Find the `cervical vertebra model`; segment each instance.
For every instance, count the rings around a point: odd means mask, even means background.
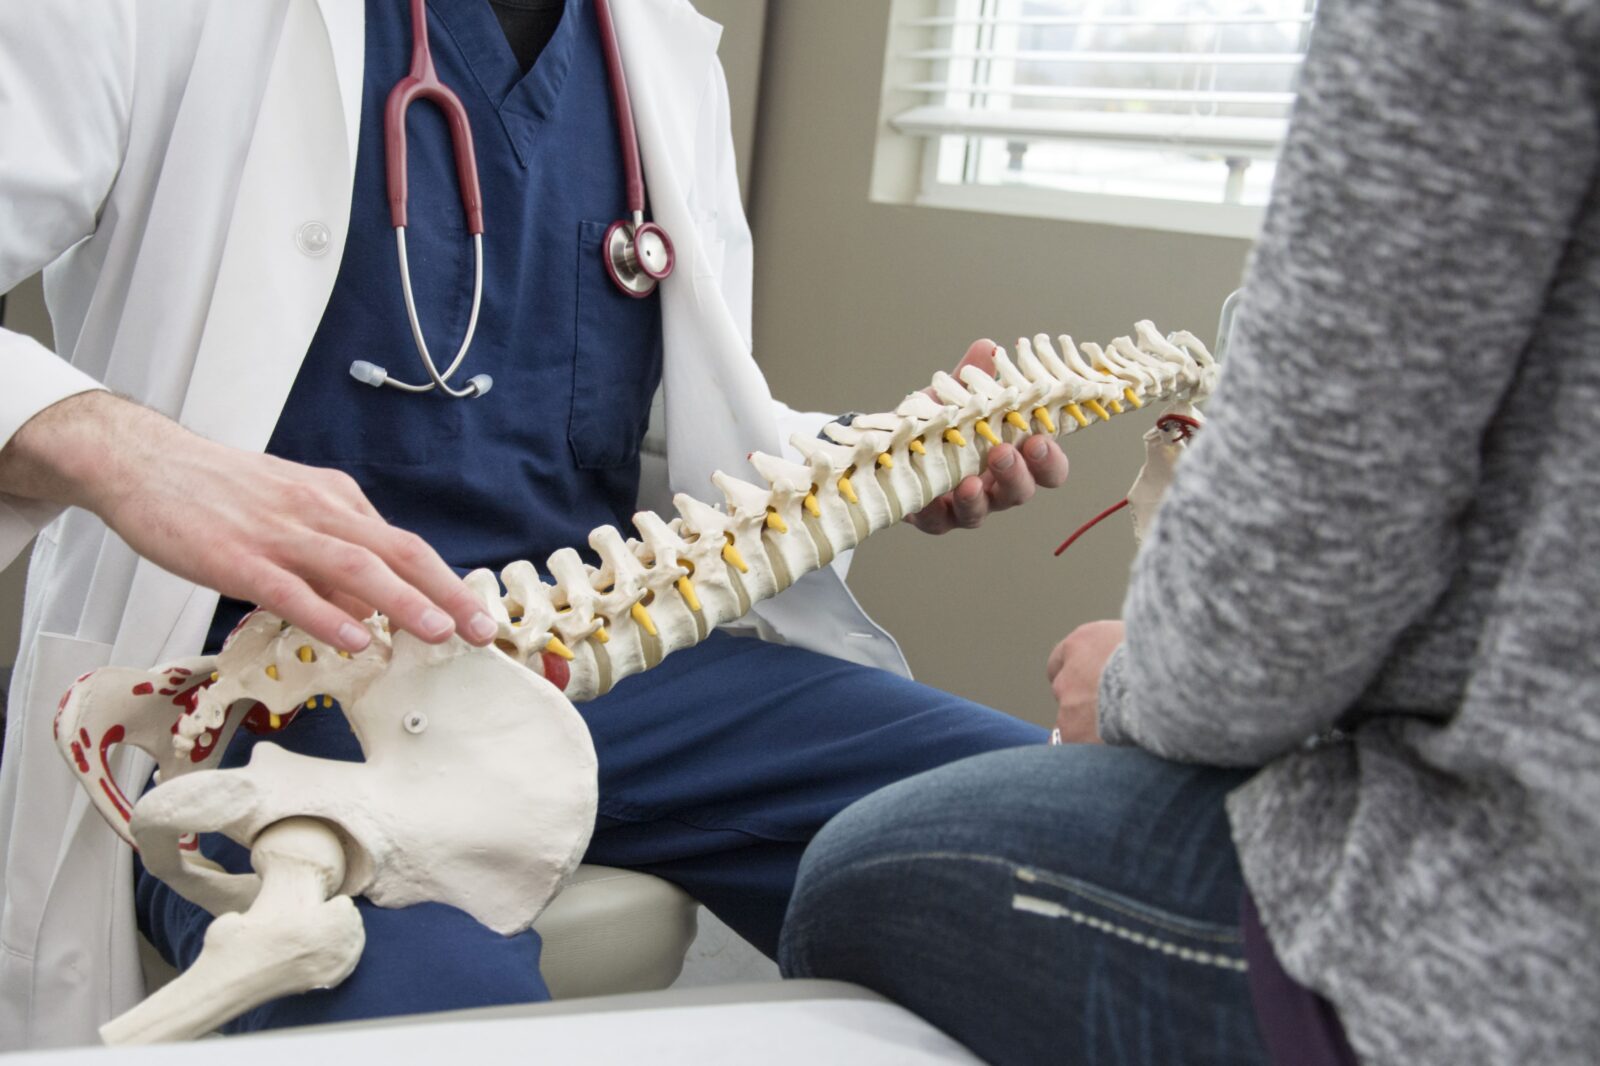
[[[982,470],[990,447],[1037,433],[1070,433],[1157,400],[1189,416],[1214,385],[1217,367],[1204,346],[1188,332],[1165,338],[1143,321],[1108,348],[1040,337],[1019,341],[1015,360],[997,351],[993,376],[969,365],[958,380],[944,373],[893,411],[828,425],[825,439],[792,439],[803,462],[757,453],[749,458],[768,488],[716,473],[724,507],[677,496],[678,518],[636,515],[637,541],[606,525],[588,538],[602,565],[592,568],[571,548],[550,556],[548,585],[528,561],[513,562],[500,577],[478,570],[467,579],[500,623],[495,648],[477,649],[455,639],[435,648],[371,619],[372,644],[352,657],[261,611],[247,617],[216,657],[191,659],[154,670],[104,668],[81,680],[64,696],[55,723],[57,744],[99,810],[157,877],[216,915],[198,962],[175,981],[101,1030],[108,1043],[179,1039],[202,1034],[266,1000],[343,981],[360,956],[365,936],[350,897],[363,894],[380,906],[446,902],[506,935],[528,928],[582,857],[596,816],[596,761],[589,735],[571,702],[590,699],[706,635]],[[216,763],[239,727],[270,735],[299,713],[325,713],[338,701],[366,755],[356,764],[299,756],[259,743],[247,767],[219,771]],[[158,786],[132,804],[113,776],[108,755],[122,743],[140,747],[158,760]],[[229,875],[199,855],[195,833],[220,832],[251,848],[256,875]],[[1153,431],[1147,474],[1161,482],[1182,444]]]

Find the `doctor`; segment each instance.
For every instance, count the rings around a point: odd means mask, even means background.
[[[432,0],[426,17],[435,62],[471,117],[486,216],[483,312],[467,373],[494,375],[493,394],[465,400],[368,388],[347,374],[357,357],[418,380],[383,189],[383,98],[409,65],[412,31],[400,0],[274,0],[251,4],[62,0],[0,8],[0,292],[44,267],[59,353],[1,330],[0,562],[36,539],[0,779],[0,1047],[77,1043],[143,994],[135,951],[136,924],[176,963],[192,960],[207,917],[146,876],[92,811],[52,749],[48,726],[57,698],[77,676],[108,663],[147,665],[215,646],[245,602],[261,602],[334,644],[360,645],[350,623],[373,607],[427,640],[490,635],[456,573],[546,554],[680,490],[703,495],[710,475],[824,421],[774,403],[749,351],[751,246],[736,187],[716,29],[682,0],[612,0],[654,220],[672,235],[677,267],[648,300],[622,296],[605,272],[599,244],[625,204],[622,158],[594,4]],[[601,759],[601,814],[589,860],[647,869],[680,883],[770,954],[804,844],[835,811],[886,782],[977,752],[1038,741],[1033,727],[910,682],[895,643],[863,615],[832,568],[760,608],[761,641],[721,634],[584,709]],[[366,911],[368,955],[342,988],[269,1005],[241,1021],[255,1027],[544,997],[534,935],[501,940],[445,907]],[[410,115],[410,258],[420,315],[435,350],[455,345],[471,312],[472,264],[446,128],[435,110],[418,106]],[[968,524],[1066,477],[1055,443],[1035,438],[914,520],[931,532]],[[303,715],[271,741],[328,758],[355,755],[339,715]],[[638,452],[658,381],[664,394],[667,476],[642,479]],[[125,752],[123,787],[141,788],[150,768]],[[218,840],[207,853],[236,866],[240,850]],[[248,759],[248,737],[227,758]]]

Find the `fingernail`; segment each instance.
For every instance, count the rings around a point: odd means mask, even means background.
[[[468,631],[473,640],[479,642],[486,642],[496,635],[498,628],[493,619],[485,613],[479,611],[470,621],[468,625]]]
[[[1016,455],[1014,450],[1008,450],[992,458],[991,465],[994,469],[1002,471],[1009,470],[1015,463]]]
[[[1027,448],[1027,452],[1029,457],[1037,461],[1042,461],[1048,456],[1048,441],[1043,438],[1036,438],[1028,443]]]
[[[341,625],[338,631],[339,644],[346,650],[353,652],[358,652],[365,649],[371,642],[370,632],[366,628],[347,622]]]
[[[449,616],[436,608],[430,608],[419,618],[419,625],[424,634],[431,637],[439,637],[453,630],[453,623]]]

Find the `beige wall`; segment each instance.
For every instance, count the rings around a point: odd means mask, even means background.
[[[1166,330],[1188,328],[1210,341],[1221,302],[1240,276],[1248,245],[1241,241],[868,203],[868,191],[889,0],[780,0],[769,7],[752,207],[757,252],[756,351],[777,395],[793,406],[829,410],[882,410],[960,356],[971,339],[988,336],[1008,345],[1019,333],[1066,332],[1102,343],[1148,317]],[[920,680],[1044,723],[1054,715],[1042,668],[1050,648],[1076,623],[1118,615],[1132,548],[1127,520],[1112,519],[1057,560],[1049,554],[1067,532],[1124,495],[1142,460],[1140,436],[1152,419],[1145,413],[1070,439],[1073,474],[1068,486],[976,531],[932,538],[906,527],[884,532],[858,550],[850,583],[870,613],[899,637]]]

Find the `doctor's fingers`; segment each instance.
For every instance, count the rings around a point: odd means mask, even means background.
[[[352,615],[321,596],[302,578],[259,555],[240,563],[228,581],[218,583],[218,589],[226,595],[256,603],[276,615],[298,626],[318,639],[347,651],[358,652],[370,643],[370,634]]]
[[[386,615],[394,625],[434,644],[456,632],[480,646],[493,639],[497,628],[479,600],[421,537],[374,518],[344,513],[327,515],[318,523],[321,533],[303,537],[290,547],[295,571],[335,593],[350,597]]]

